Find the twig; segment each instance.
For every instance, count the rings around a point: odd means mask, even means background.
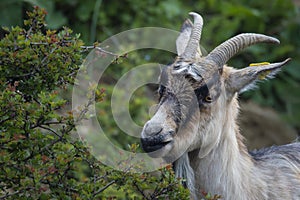
[[[91,49],[95,49],[103,53],[117,57],[122,57],[120,55],[107,51],[100,47],[92,46],[81,46],[82,49],[86,50],[86,51]]]
[[[49,45],[49,43],[43,42],[31,42],[30,45]]]
[[[133,184],[142,195],[146,200],[150,200],[153,198],[148,198],[146,194],[145,195],[144,190],[143,192],[134,180]]]
[[[38,127],[42,128],[43,129],[47,130],[53,133],[58,137],[60,138],[63,137],[59,135],[56,131],[49,127],[44,127],[46,126],[39,125]]]
[[[110,186],[115,183],[115,180],[112,181],[108,183],[108,184],[101,188],[93,194],[94,197],[98,194],[102,192],[108,188]]]

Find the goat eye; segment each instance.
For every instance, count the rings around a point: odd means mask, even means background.
[[[210,103],[212,102],[212,100],[211,96],[206,96],[205,98],[205,102]]]

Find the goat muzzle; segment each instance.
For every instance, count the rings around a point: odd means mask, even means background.
[[[165,133],[156,134],[156,135],[144,138],[141,138],[141,143],[142,147],[145,152],[150,153],[156,151],[157,151],[163,148],[167,145],[171,143],[172,143],[173,139],[173,135],[174,135],[173,131],[169,131],[171,132]]]

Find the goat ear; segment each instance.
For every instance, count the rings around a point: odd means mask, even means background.
[[[179,56],[183,54],[188,43],[190,39],[191,34],[193,29],[193,22],[192,24],[191,20],[187,19],[182,25],[180,33],[176,41],[177,56],[178,54]],[[201,52],[199,47],[196,54],[196,58],[200,58],[201,56]]]
[[[260,80],[264,80],[269,78],[273,78],[276,73],[280,70],[283,65],[290,61],[290,58],[282,62],[269,64],[270,63],[263,63],[253,64],[248,67],[241,69],[232,71],[229,75],[226,84],[227,91],[228,91],[232,94],[237,93],[235,92],[241,93],[255,87],[255,83]]]

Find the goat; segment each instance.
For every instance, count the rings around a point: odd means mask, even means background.
[[[190,12],[194,19],[194,24],[189,19],[183,23],[180,34],[176,41],[176,46],[178,55],[173,63],[163,68],[160,75],[160,85],[158,91],[160,96],[158,107],[153,117],[144,125],[141,135],[142,148],[152,157],[161,157],[168,162],[173,162],[176,176],[184,179],[193,199],[200,199],[202,191],[221,195],[224,200],[253,200],[300,199],[300,143],[295,143],[279,146],[275,146],[251,152],[248,151],[245,145],[237,123],[237,117],[239,109],[237,98],[238,94],[251,88],[257,81],[270,78],[278,72],[290,59],[276,63],[262,63],[241,69],[235,69],[226,65],[227,61],[241,50],[248,46],[259,43],[280,43],[277,39],[262,34],[250,33],[240,34],[224,42],[213,50],[206,56],[202,56],[199,46],[203,23],[203,19],[198,13]]]

